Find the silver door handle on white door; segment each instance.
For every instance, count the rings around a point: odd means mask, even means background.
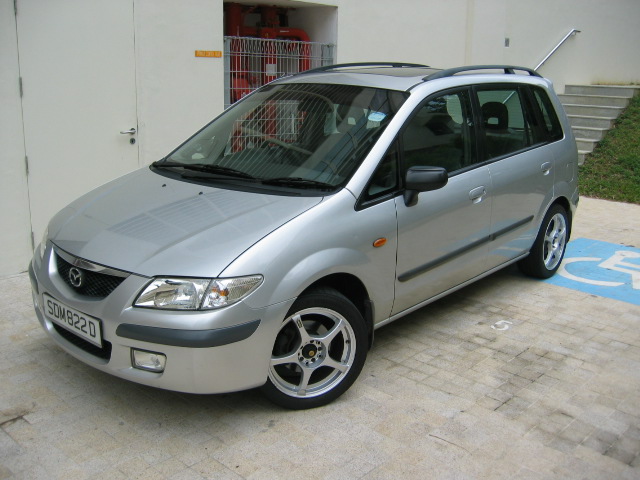
[[[128,130],[124,131],[120,131],[120,134],[130,134],[132,135],[136,133],[136,129],[137,128],[133,127]]]

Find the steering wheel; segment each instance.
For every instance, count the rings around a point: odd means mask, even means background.
[[[273,143],[287,149],[301,153],[311,156],[313,152],[303,148],[290,143],[285,142],[281,140],[264,134],[256,130],[246,127],[241,127],[242,132],[259,137],[266,141]]]

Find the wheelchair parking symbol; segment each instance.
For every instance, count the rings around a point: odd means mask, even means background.
[[[620,300],[635,304],[640,306],[640,249],[604,242],[586,239],[576,239],[568,244],[564,260],[556,275],[547,281],[550,283],[582,291],[596,295]]]

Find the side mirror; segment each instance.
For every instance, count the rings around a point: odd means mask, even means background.
[[[416,166],[408,169],[405,179],[405,184],[404,201],[406,206],[410,207],[416,204],[418,199],[418,194],[421,192],[436,190],[445,186],[448,181],[448,174],[446,168],[438,167]]]

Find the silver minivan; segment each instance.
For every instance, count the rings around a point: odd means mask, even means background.
[[[67,206],[52,219],[30,266],[35,311],[43,328],[58,345],[75,358],[102,371],[149,386],[191,393],[218,393],[261,387],[269,399],[291,409],[311,408],[326,404],[346,391],[360,373],[376,329],[515,261],[527,275],[544,278],[553,275],[561,263],[578,200],[576,145],[566,117],[549,81],[527,68],[505,66],[477,66],[440,70],[415,64],[375,63],[332,65],[274,81],[242,99],[161,160],[100,187]]]

